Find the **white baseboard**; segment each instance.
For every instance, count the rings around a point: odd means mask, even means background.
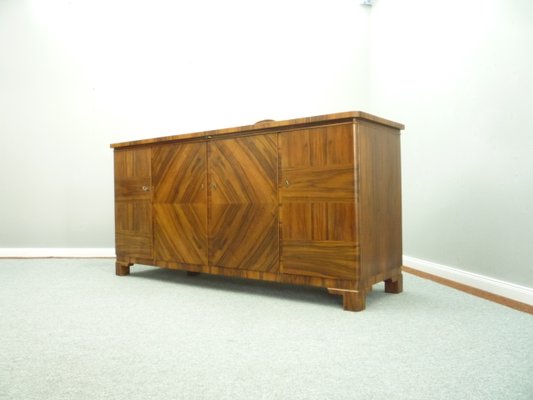
[[[112,258],[115,257],[115,248],[0,248],[0,258],[51,258],[55,257],[60,258],[93,258],[108,257]]]
[[[446,279],[472,287],[500,296],[530,305],[533,305],[533,289],[481,275],[465,271],[459,269],[404,255],[403,260],[404,265],[411,268]]]
[[[488,292],[530,305],[533,305],[533,289],[481,275],[465,271],[452,267],[404,255],[403,260],[404,265],[423,272],[427,273]],[[84,258],[115,257],[115,248],[0,248],[0,258]]]

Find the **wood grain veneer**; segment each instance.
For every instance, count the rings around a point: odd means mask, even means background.
[[[345,310],[364,310],[366,294],[376,282],[385,281],[385,291],[391,293],[402,292],[401,257],[402,251],[401,234],[400,130],[403,125],[361,112],[347,112],[282,121],[261,121],[253,125],[113,144],[115,156],[115,215],[117,259],[116,275],[128,275],[131,265],[138,263],[187,271],[191,274],[206,273],[324,287],[331,293],[342,296]]]

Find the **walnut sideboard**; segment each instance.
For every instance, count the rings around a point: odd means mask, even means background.
[[[362,112],[355,111],[282,121],[265,120],[253,125],[114,144],[115,206],[116,275],[127,275],[133,263],[187,271],[191,275],[203,273],[323,287],[333,294],[342,295],[344,310],[359,311],[364,309],[366,294],[376,282],[384,281],[386,293],[402,292],[402,249],[400,135],[403,125]]]

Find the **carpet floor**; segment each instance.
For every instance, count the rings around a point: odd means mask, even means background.
[[[131,276],[121,277],[114,276],[114,259],[54,259],[4,260],[0,262],[0,400],[135,399],[232,399],[366,399],[484,399],[533,399],[533,316],[455,290],[408,274],[404,274],[404,293],[396,295],[383,293],[383,285],[376,285],[367,298],[367,310],[357,313],[342,311],[340,296],[329,295],[325,289],[293,286],[204,275],[191,277],[182,272],[133,265]]]

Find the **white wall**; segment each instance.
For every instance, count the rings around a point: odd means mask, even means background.
[[[407,128],[402,137],[404,228],[404,254],[519,284],[533,287],[533,5],[530,0],[473,0],[461,2],[417,0],[403,1],[377,0],[372,10],[371,59],[372,82],[370,111],[405,123]]]
[[[2,173],[0,219],[0,247],[114,247],[113,221],[112,154],[108,144],[121,141],[248,124],[267,118],[281,119],[368,108],[368,46],[369,10],[350,0],[273,1],[217,0],[184,2],[156,0],[132,1],[106,0],[0,0],[0,169]]]
[[[0,0],[0,169],[2,173],[0,220],[0,247],[113,247],[112,155],[108,145],[113,142],[253,123],[264,118],[282,119],[350,110],[363,110],[407,124],[402,140],[403,155],[404,254],[533,287],[533,257],[531,249],[533,221],[533,118],[533,77],[533,1],[473,0],[467,2],[374,0],[374,7],[362,7],[357,0],[190,1],[48,0]]]

